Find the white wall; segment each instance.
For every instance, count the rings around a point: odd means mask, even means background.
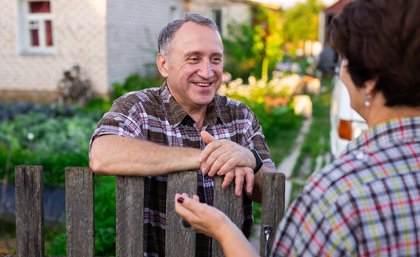
[[[18,0],[0,0],[0,44],[0,90],[56,91],[58,82],[62,77],[63,71],[70,68],[75,64],[79,64],[92,81],[96,92],[105,93],[107,86],[105,44],[105,25],[106,3],[102,0],[69,1],[65,0],[52,0],[53,28],[55,51],[51,54],[43,55],[22,53],[20,46],[18,4]]]
[[[160,29],[175,18],[179,18],[183,13],[183,6],[181,0],[151,0],[143,1],[121,0],[108,0],[107,28],[107,53],[108,77],[111,84],[115,82],[123,82],[127,75],[135,73],[144,74],[151,71],[157,71],[155,61],[157,50],[157,40]]]
[[[222,36],[228,36],[227,25],[231,23],[246,23],[250,22],[251,12],[251,8],[249,4],[223,0],[192,0],[188,6],[189,10],[199,13],[207,17],[212,18],[212,9],[220,9],[222,12]]]
[[[226,25],[233,20],[240,22],[248,22],[250,15],[249,5],[221,0],[191,0],[188,5],[182,0],[144,0],[140,1],[124,0],[86,0],[82,1],[52,0],[54,52],[49,54],[28,54],[21,51],[21,40],[19,32],[19,18],[18,3],[24,0],[0,0],[0,56],[0,91],[56,92],[58,83],[62,77],[63,71],[70,69],[74,64],[79,64],[86,75],[92,82],[94,91],[101,94],[108,93],[113,82],[123,82],[128,75],[134,73],[139,73],[143,75],[147,72],[155,70],[155,58],[157,50],[157,39],[160,29],[170,21],[183,15],[185,11],[196,11],[210,18],[213,7],[222,9],[223,21],[223,30],[226,34]]]

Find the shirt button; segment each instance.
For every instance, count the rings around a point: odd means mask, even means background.
[[[356,159],[360,160],[364,159],[365,156],[363,152],[361,151],[357,151],[355,154]]]

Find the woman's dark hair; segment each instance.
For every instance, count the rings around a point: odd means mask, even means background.
[[[331,32],[331,41],[333,46],[343,58],[348,59],[348,71],[355,85],[362,88],[367,80],[377,78],[377,84],[374,90],[383,92],[387,106],[405,105],[415,107],[420,105],[420,0],[356,0],[348,3],[340,14],[333,18]]]

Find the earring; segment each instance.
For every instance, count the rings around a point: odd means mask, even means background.
[[[372,96],[368,94],[365,96],[365,100],[364,103],[365,107],[369,107],[371,103],[370,104],[371,97]]]

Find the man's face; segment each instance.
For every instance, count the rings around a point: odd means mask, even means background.
[[[221,83],[223,68],[223,46],[219,34],[211,28],[191,22],[187,22],[176,32],[172,41],[166,50],[164,55],[158,55],[158,64],[160,72],[166,79],[169,89],[177,101],[187,112],[200,110],[206,107],[212,100]]]

